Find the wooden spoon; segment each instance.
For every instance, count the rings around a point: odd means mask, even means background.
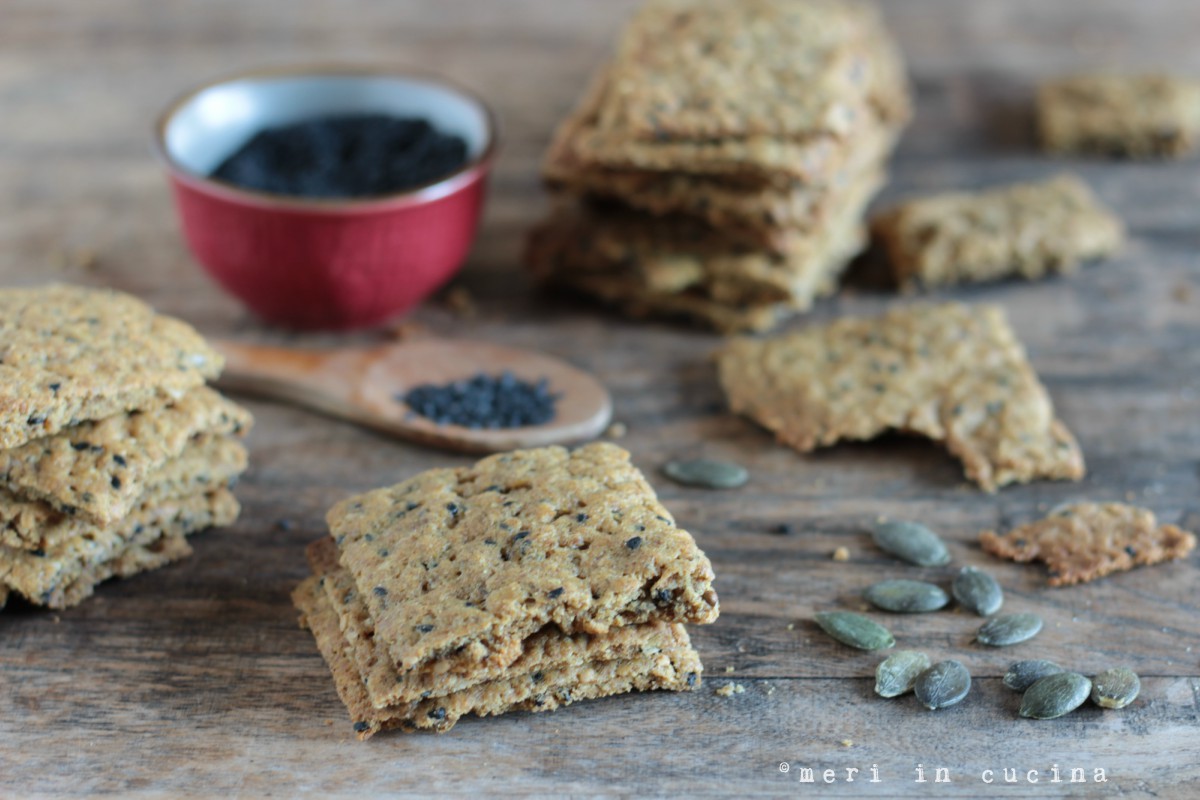
[[[430,339],[386,344],[365,349],[313,351],[257,346],[228,341],[212,343],[226,358],[226,368],[218,383],[221,388],[289,402],[423,444],[459,451],[484,453],[575,442],[597,437],[608,426],[612,411],[611,399],[605,387],[593,376],[549,355],[481,342]],[[551,392],[559,394],[554,420],[543,425],[504,429],[471,429],[456,425],[440,425],[413,412],[401,399],[408,390],[420,384],[444,384],[483,373],[494,376],[506,370],[531,383],[546,378]]]

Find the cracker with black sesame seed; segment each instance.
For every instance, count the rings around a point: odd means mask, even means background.
[[[72,606],[90,596],[95,585],[110,577],[123,577],[153,568],[167,561],[156,561],[154,553],[170,552],[170,561],[187,556],[189,550],[175,546],[174,541],[210,527],[228,525],[236,519],[241,508],[229,490],[219,489],[211,492],[168,500],[158,505],[138,509],[117,525],[53,550],[36,552],[0,548],[0,583],[35,604],[60,609]]]
[[[359,739],[364,740],[384,729],[447,731],[464,715],[490,716],[515,711],[548,711],[579,701],[635,691],[664,690],[684,691],[698,687],[702,667],[682,625],[652,625],[663,632],[661,648],[639,651],[626,658],[531,669],[519,660],[512,665],[511,673],[477,683],[471,687],[440,696],[378,708],[372,702],[355,663],[351,645],[340,632],[338,615],[320,585],[320,578],[313,576],[299,584],[292,597],[302,615],[301,624],[313,633],[316,643],[334,678],[336,690],[346,706]]]
[[[978,192],[951,192],[910,200],[880,214],[872,222],[872,231],[886,248],[894,278],[903,288],[991,281],[1013,276],[1032,281],[1054,273],[1069,274],[1076,272],[1082,263],[1110,256],[1120,248],[1125,238],[1123,222],[1099,202],[1085,183],[1073,175],[1061,175],[1047,181],[1014,184]]]
[[[1052,400],[1034,371],[1001,308],[953,304],[901,307],[876,318],[843,318],[771,340],[733,340],[717,354],[719,378],[733,412],[744,414],[775,433],[780,441],[804,452],[845,440],[868,440],[892,431],[920,434],[943,443],[963,464],[967,477],[989,492],[1008,484],[1044,479],[1080,480],[1084,474],[1083,458],[1073,436],[1055,416]]]
[[[621,131],[634,140],[716,140],[763,136],[786,141],[818,134],[845,136],[865,107],[887,88],[889,103],[898,103],[893,96],[903,94],[903,69],[897,48],[886,33],[877,10],[868,4],[835,0],[744,0],[735,4],[723,0],[650,0],[639,9],[622,33],[609,75],[610,89],[599,113],[602,128]]]
[[[169,500],[204,493],[231,486],[246,468],[248,457],[245,447],[235,437],[206,435],[195,437],[180,456],[168,462],[147,478],[145,492],[135,501],[134,510],[151,508]],[[69,515],[41,501],[26,500],[4,489],[0,489],[0,547],[48,552],[80,540],[93,538],[104,527],[79,514]],[[113,524],[121,525],[123,520]]]
[[[1020,526],[1003,535],[987,530],[980,535],[980,542],[984,550],[998,557],[1020,562],[1043,561],[1049,569],[1048,584],[1054,587],[1088,582],[1112,573],[1186,557],[1196,547],[1196,535],[1172,525],[1159,525],[1154,513],[1146,509],[1119,503],[1081,503],[1056,509],[1043,519]]]
[[[55,434],[80,422],[161,405],[217,376],[224,361],[190,325],[156,313],[139,299],[118,292],[55,284],[37,288],[0,289],[0,449],[11,449],[29,441]]]
[[[476,642],[490,649],[504,642],[519,641],[552,623],[565,632],[601,634],[617,627],[658,621],[707,623],[717,619],[718,607],[711,565],[688,532],[678,528],[626,451],[610,443],[597,443],[572,451],[557,447],[497,454],[468,467],[430,470],[400,484],[341,501],[326,516],[343,566],[352,575],[374,623],[375,637],[387,647],[398,670],[406,671]]]
[[[1049,151],[1066,154],[1082,153],[1139,158],[1179,157],[1193,150],[1200,136],[1200,81],[1162,74],[1123,75],[1095,74],[1064,77],[1047,81],[1038,87],[1037,100],[1038,127],[1044,147]]]
[[[116,415],[103,420],[84,422],[52,435],[0,453],[0,485],[25,499],[42,500],[58,510],[83,517],[99,524],[110,524],[124,517],[145,489],[147,481],[170,460],[178,457],[201,435],[243,435],[253,422],[248,412],[208,387],[197,387],[165,406]]]
[[[667,623],[652,623],[617,628],[602,636],[567,635],[551,625],[522,640],[515,640],[500,649],[489,649],[474,641],[459,651],[405,673],[398,673],[388,652],[376,638],[373,622],[350,574],[338,566],[336,545],[328,537],[310,545],[308,555],[315,574],[322,579],[327,600],[338,615],[341,631],[350,646],[348,651],[357,668],[373,707],[381,708],[443,697],[489,681],[527,676],[533,684],[542,683],[541,674],[603,661],[624,660],[680,646],[687,639],[680,626]]]

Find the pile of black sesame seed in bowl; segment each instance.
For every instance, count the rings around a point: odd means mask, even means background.
[[[992,575],[967,565],[954,577],[949,594],[939,585],[923,581],[898,579],[879,582],[865,589],[864,598],[877,609],[895,613],[926,613],[946,608],[952,596],[962,608],[989,619],[976,631],[975,642],[996,648],[1019,644],[1035,637],[1044,626],[1041,618],[1028,612],[993,616],[1003,605],[1003,591]],[[1127,667],[1112,668],[1090,678],[1046,660],[1035,659],[1015,662],[1004,675],[1004,686],[1023,693],[1019,715],[1034,719],[1055,719],[1074,711],[1089,699],[1103,709],[1122,709],[1134,701],[1140,692],[1140,678]],[[953,706],[968,696],[972,677],[960,660],[948,659],[933,663],[926,653],[900,649],[877,666],[875,693],[887,699],[913,692],[920,703],[930,711]],[[873,530],[873,540],[880,549],[916,567],[944,567],[952,558],[944,542],[931,529],[913,522],[882,521]],[[847,610],[816,613],[816,624],[838,642],[861,650],[874,651],[895,647],[895,638],[887,628],[865,616]]]

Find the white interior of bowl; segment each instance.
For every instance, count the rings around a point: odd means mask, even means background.
[[[183,169],[200,176],[207,176],[260,130],[324,116],[369,113],[381,113],[402,117],[424,117],[443,133],[459,135],[467,144],[469,161],[480,157],[488,146],[491,132],[487,113],[472,97],[443,84],[411,76],[351,75],[302,75],[250,77],[229,81],[205,89],[186,100],[165,123],[164,146],[170,159]]]

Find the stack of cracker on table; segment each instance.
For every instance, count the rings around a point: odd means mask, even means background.
[[[526,261],[539,280],[592,295],[633,315],[683,315],[723,331],[764,330],[835,290],[841,271],[865,244],[863,217],[866,206],[885,180],[886,161],[911,111],[903,63],[873,6],[838,0],[649,0],[628,25],[612,62],[601,70],[582,103],[559,128],[544,164],[544,177],[557,194],[555,212],[531,235]]]
[[[248,413],[203,384],[218,375],[224,360],[186,323],[159,315],[136,298],[114,292],[57,285],[41,288],[0,290],[0,601],[14,592],[32,603],[61,610],[88,598],[100,581],[154,569],[191,554],[185,536],[209,527],[233,523],[240,511],[229,488],[247,465],[247,452],[238,440],[252,424]]]
[[[572,452],[556,447],[494,455],[470,467],[430,470],[400,484],[344,500],[327,514],[331,536],[310,546],[308,556],[315,574],[297,586],[293,598],[327,663],[360,740],[386,729],[446,731],[466,714],[486,716],[521,710],[546,711],[577,701],[634,691],[696,689],[703,668],[682,623],[710,623],[719,615],[711,565],[689,533],[677,527],[627,453],[612,444],[593,444]]]

